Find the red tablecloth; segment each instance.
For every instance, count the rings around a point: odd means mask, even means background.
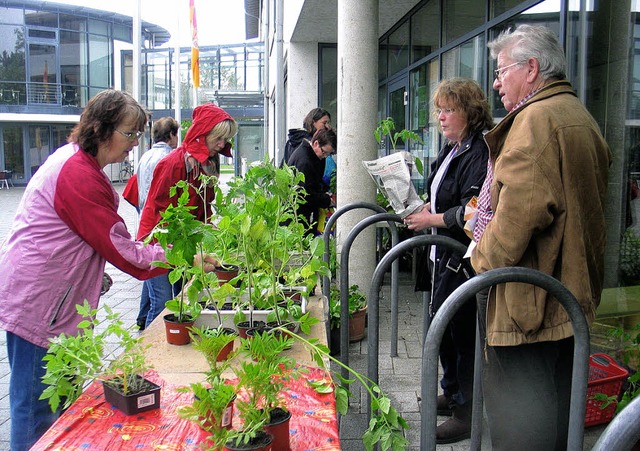
[[[144,412],[138,415],[127,416],[106,402],[101,383],[93,382],[75,403],[67,410],[35,445],[31,451],[52,450],[195,450],[208,434],[196,424],[178,417],[176,408],[192,403],[192,395],[188,393],[178,393],[173,385],[165,383],[153,370],[146,377],[162,387],[160,409]],[[309,372],[299,379],[287,378],[284,396],[287,407],[292,414],[290,422],[290,442],[292,451],[340,450],[334,394],[319,394],[307,385],[307,380],[317,380],[331,377],[320,368],[304,367]],[[239,420],[235,417],[234,424]]]

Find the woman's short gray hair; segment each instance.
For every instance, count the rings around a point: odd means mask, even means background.
[[[496,59],[499,53],[506,50],[513,61],[519,62],[524,61],[532,57],[538,61],[542,78],[546,80],[553,78],[566,79],[566,59],[562,48],[555,33],[545,26],[535,26],[523,24],[519,26],[513,31],[509,29],[503,32],[494,40],[487,44],[492,58]]]

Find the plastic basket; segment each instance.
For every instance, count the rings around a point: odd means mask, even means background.
[[[590,358],[585,421],[585,427],[588,427],[609,422],[613,418],[617,404],[617,398],[620,394],[623,382],[628,376],[628,371],[621,367],[609,356],[605,354],[592,354]],[[603,401],[598,401],[592,398],[597,394],[603,394],[607,396],[615,396],[616,400],[606,407],[601,409]]]

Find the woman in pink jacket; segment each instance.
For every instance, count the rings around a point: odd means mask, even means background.
[[[80,318],[75,307],[87,299],[93,308],[97,308],[106,261],[138,279],[147,279],[167,271],[150,265],[153,261],[164,260],[164,250],[158,245],[147,246],[131,237],[122,218],[117,214],[119,197],[103,170],[107,164],[122,162],[138,142],[149,115],[129,94],[107,89],[90,100],[65,145],[50,156],[28,184],[6,240],[0,249],[0,327],[6,331],[8,354],[11,372],[10,383],[11,447],[13,451],[28,450],[56,419],[59,413],[52,412],[47,402],[38,400],[45,387],[40,381],[45,369],[41,358],[46,354],[50,339],[62,333],[75,335]]]

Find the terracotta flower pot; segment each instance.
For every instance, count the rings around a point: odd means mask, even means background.
[[[291,417],[291,413],[280,408],[276,408],[270,412],[270,422],[266,425],[265,429],[267,433],[273,436],[272,446],[274,450],[285,451],[290,451],[289,425]]]
[[[219,281],[219,285],[223,285],[223,284],[228,282],[234,278],[238,276],[239,271],[239,267],[234,265],[229,265],[225,267],[215,267],[214,271]]]
[[[353,313],[349,320],[349,342],[355,342],[360,341],[364,338],[365,334],[365,326],[367,309],[365,308],[357,311]]]
[[[253,320],[253,326],[247,321],[239,322],[236,327],[241,338],[247,338],[247,331],[250,329],[256,329],[256,328],[260,329],[265,327],[266,323],[263,321],[257,321]]]
[[[185,345],[190,343],[189,329],[195,324],[193,320],[186,322],[178,322],[175,314],[168,314],[163,317],[165,326],[167,341],[169,344],[180,345]]]

